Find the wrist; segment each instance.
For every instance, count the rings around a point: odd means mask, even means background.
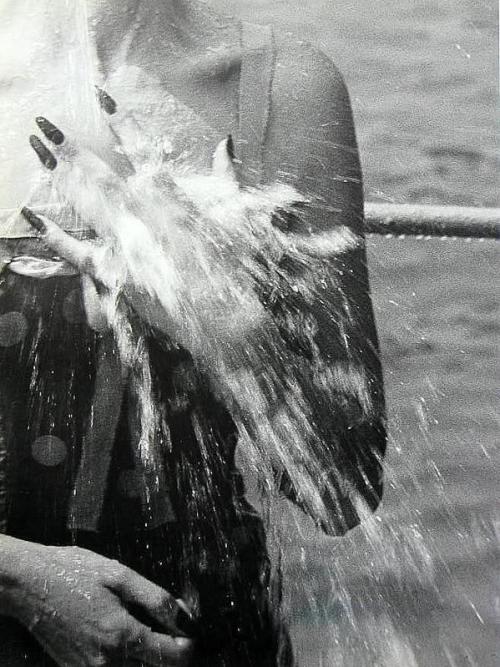
[[[29,582],[38,568],[35,564],[40,563],[40,551],[44,546],[4,535],[0,535],[0,614],[14,617],[20,620],[25,614],[28,595]]]

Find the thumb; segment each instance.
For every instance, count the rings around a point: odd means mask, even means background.
[[[229,136],[218,144],[213,155],[212,162],[212,174],[215,176],[228,179],[231,183],[238,184],[238,177],[235,165],[234,144],[232,136],[228,135]]]
[[[174,636],[182,636],[193,637],[196,633],[197,626],[186,605],[182,600],[178,600],[168,592],[129,568],[126,568],[124,575],[119,582],[109,586],[124,602],[137,608],[138,613],[146,614]]]

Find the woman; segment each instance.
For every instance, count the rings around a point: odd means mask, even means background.
[[[136,455],[138,397],[117,366],[113,337],[99,324],[103,316],[99,303],[103,274],[81,245],[62,234],[51,220],[25,210],[24,215],[43,236],[49,249],[26,252],[18,243],[2,274],[0,325],[3,439],[8,463],[4,472],[7,495],[6,532],[0,543],[0,610],[4,616],[3,664],[47,664],[70,665],[140,664],[153,665],[291,665],[290,645],[272,599],[263,523],[247,500],[234,458],[237,439],[234,417],[212,391],[185,340],[175,341],[175,331],[157,303],[149,303],[147,295],[127,295],[127,306],[137,326],[147,331],[146,346],[152,369],[151,388],[165,418],[153,428],[159,473],[152,482]],[[183,161],[183,150],[199,169],[207,169],[216,143],[229,134],[237,140],[219,144],[219,169],[230,174],[235,151],[241,186],[286,182],[314,203],[274,222],[295,238],[312,237],[344,225],[357,235],[358,243],[330,261],[337,292],[326,295],[330,310],[293,296],[293,314],[314,316],[314,346],[335,372],[339,387],[334,392],[314,395],[304,370],[303,389],[315,424],[330,446],[317,454],[329,481],[334,467],[345,477],[345,486],[336,478],[325,502],[329,517],[317,517],[285,470],[280,471],[280,490],[303,506],[327,532],[341,534],[358,523],[362,499],[374,510],[381,497],[380,459],[384,452],[384,412],[381,377],[362,238],[362,184],[351,113],[345,86],[331,62],[310,47],[264,29],[217,18],[203,6],[187,0],[129,0],[118,5],[111,0],[87,3],[106,92],[97,91],[104,114],[133,114],[134,128],[150,137],[173,136],[165,158]],[[57,172],[66,127],[38,117],[38,136],[30,142],[46,169]],[[103,154],[120,176],[140,161],[140,155],[127,156],[127,122],[117,128],[121,151]],[[43,262],[59,254],[80,271],[50,269],[18,255],[28,254]],[[286,330],[286,322],[279,330],[298,361],[308,359],[309,349]],[[176,105],[193,120],[173,127]],[[363,375],[364,398],[348,388]],[[194,423],[205,433],[202,452]],[[281,304],[266,303],[277,319]],[[343,316],[331,318],[331,307]]]

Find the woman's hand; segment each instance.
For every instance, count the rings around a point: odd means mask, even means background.
[[[122,296],[146,325],[170,337],[195,353],[198,341],[192,327],[192,315],[200,317],[198,328],[206,332],[211,332],[210,324],[221,322],[227,329],[229,321],[234,325],[237,303],[233,309],[207,281],[204,274],[197,275],[194,265],[188,282],[178,276],[180,259],[163,253],[147,227],[136,215],[137,206],[122,169],[115,170],[111,164],[86,151],[81,151],[66,138],[60,129],[43,117],[36,120],[46,142],[35,136],[30,137],[31,145],[43,165],[57,175],[60,168],[63,175],[55,178],[59,185],[67,185],[68,201],[81,218],[95,221],[110,215],[113,219],[109,225],[102,223],[103,236],[96,241],[79,240],[64,231],[54,220],[23,207],[22,214],[41,235],[45,243],[55,254],[76,268],[82,276],[83,297],[90,326],[98,331],[112,325],[109,318],[114,316],[115,300],[105,298],[111,294]],[[235,168],[232,138],[228,137],[218,145],[213,157],[213,175],[236,193],[239,187]],[[158,183],[160,197],[164,197],[165,210],[188,217],[195,214],[193,205],[165,171]],[[259,320],[254,307],[244,321],[248,324]],[[231,285],[232,298],[240,299],[240,295],[226,275],[223,282]],[[82,191],[74,184],[73,172],[79,177]],[[96,188],[87,191],[86,184],[94,181]],[[196,301],[196,313],[191,313],[191,319],[185,314],[191,311]],[[102,195],[96,197],[95,191],[101,191]],[[225,334],[217,329],[216,335]],[[255,296],[252,302],[259,303]]]
[[[65,667],[91,667],[112,664],[140,664],[163,667],[189,665],[193,641],[186,636],[194,625],[182,602],[174,599],[169,593],[118,562],[77,547],[59,547],[45,546],[14,540],[15,544],[12,554],[16,560],[15,584],[10,583],[8,601],[5,611],[25,625],[58,664]],[[154,626],[165,628],[165,634],[155,631],[135,618],[134,613],[151,619]]]

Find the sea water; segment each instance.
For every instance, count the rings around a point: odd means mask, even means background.
[[[303,540],[294,532],[286,550],[288,600],[293,618],[293,639],[301,661],[310,667],[350,666],[494,667],[499,662],[498,435],[498,367],[499,319],[498,280],[499,248],[495,242],[476,242],[375,238],[368,239],[368,260],[384,369],[391,436],[385,466],[386,485],[382,504],[373,520],[382,542],[371,548],[362,526],[337,541],[308,532]],[[493,0],[397,0],[349,2],[345,0],[276,1],[212,0],[213,5],[262,24],[270,22],[278,29],[318,45],[341,69],[350,91],[362,161],[367,199],[403,203],[498,206],[498,3]]]

